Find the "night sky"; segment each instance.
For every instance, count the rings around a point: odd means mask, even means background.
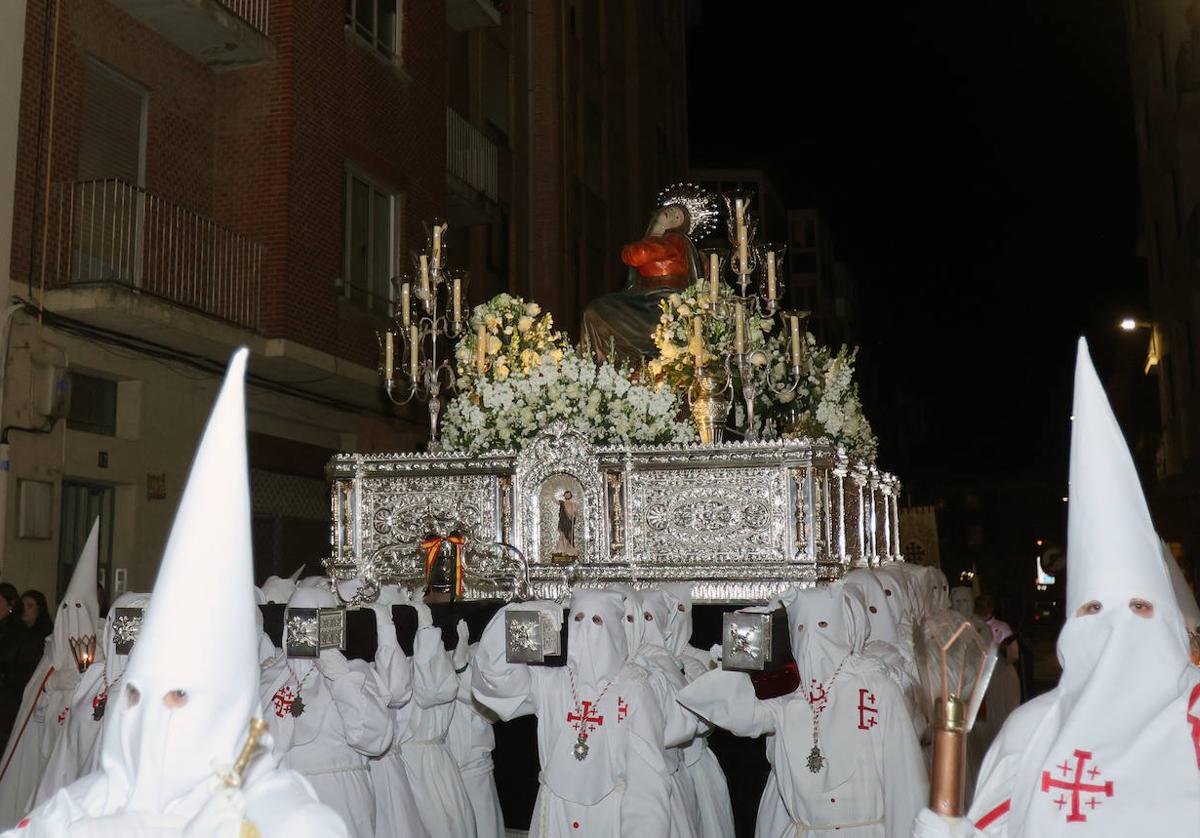
[[[1136,143],[1122,8],[1116,0],[1047,0],[871,4],[702,2],[702,17],[689,36],[689,139],[693,166],[765,166],[786,188],[792,206],[814,204],[829,213],[840,258],[848,262],[860,285],[860,370],[868,414],[881,438],[881,463],[905,479],[909,500],[932,503],[963,482],[1026,481],[1030,518],[1059,520],[1065,490],[1074,340],[1087,335],[1102,376],[1139,375],[1146,341],[1114,328],[1123,313],[1146,315],[1145,271],[1137,254],[1140,218]],[[742,129],[733,117],[739,97],[753,118]]]

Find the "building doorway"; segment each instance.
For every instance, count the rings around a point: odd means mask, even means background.
[[[98,581],[106,593],[110,591],[109,572],[111,565],[112,539],[115,505],[115,487],[111,484],[65,479],[62,484],[62,498],[56,599],[61,599],[70,580],[93,523],[99,517],[100,523],[98,569]]]

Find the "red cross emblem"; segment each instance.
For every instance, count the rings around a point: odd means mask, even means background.
[[[878,712],[876,705],[876,698],[870,690],[863,688],[859,688],[859,702],[858,706],[859,716],[858,730],[869,730],[878,724],[877,716]]]
[[[824,685],[812,678],[809,693],[809,701],[814,713],[820,713],[824,711],[828,701],[828,693]]]
[[[1042,774],[1041,791],[1050,792],[1052,788],[1061,790],[1057,799],[1052,801],[1062,810],[1069,803],[1071,812],[1066,816],[1067,822],[1086,822],[1088,817],[1081,812],[1081,805],[1086,805],[1093,811],[1102,801],[1096,796],[1113,797],[1113,783],[1110,779],[1102,785],[1095,783],[1096,779],[1102,772],[1095,768],[1085,769],[1086,764],[1093,756],[1091,752],[1077,749],[1073,752],[1077,763],[1072,767],[1067,760],[1055,767],[1065,778],[1074,773],[1074,782],[1053,778],[1050,771],[1044,770]],[[1092,795],[1088,800],[1081,802],[1081,796],[1085,793]],[[1082,782],[1085,774],[1094,782],[1089,784]],[[1063,792],[1070,792],[1071,796],[1069,802]]]
[[[622,721],[627,717],[629,708],[628,703],[624,701],[622,697],[618,696],[617,713],[617,720],[619,724]]]
[[[603,726],[604,716],[593,714],[596,707],[591,701],[583,701],[581,713],[568,712],[566,719],[585,741],[590,732],[594,731],[597,726]]]
[[[57,722],[60,726],[63,725],[66,719],[69,712],[69,707],[64,709],[57,715]]]
[[[285,684],[273,695],[272,700],[275,710],[275,714],[279,719],[291,714],[291,709],[296,697],[295,693]]]

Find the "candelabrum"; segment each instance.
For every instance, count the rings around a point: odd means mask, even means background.
[[[715,249],[704,250],[701,255],[709,292],[709,316],[733,324],[733,339],[724,357],[712,357],[704,350],[703,325],[700,318],[694,320],[699,351],[695,366],[695,380],[689,392],[689,401],[703,442],[719,441],[724,427],[724,415],[715,416],[723,408],[727,413],[730,397],[739,388],[745,411],[745,440],[754,442],[758,437],[755,401],[762,392],[768,391],[777,396],[797,390],[802,379],[802,370],[806,313],[781,309],[780,292],[786,246],[757,241],[758,218],[749,210],[753,199],[748,193],[736,191],[724,194],[730,250],[728,256]],[[748,325],[754,317],[769,319],[779,317],[789,331],[790,363],[782,380],[772,375],[769,357],[765,350],[749,348]],[[726,267],[734,277],[734,294],[731,300],[720,293],[721,276]]]
[[[438,425],[443,395],[455,391],[457,384],[452,350],[448,343],[465,335],[466,321],[464,310],[468,279],[466,272],[446,270],[446,222],[436,219],[427,229],[425,248],[412,256],[414,273],[393,280],[393,321],[386,331],[378,334],[381,356],[380,368],[386,394],[393,404],[404,405],[415,399],[428,402],[430,420],[430,448],[436,451],[438,446]]]

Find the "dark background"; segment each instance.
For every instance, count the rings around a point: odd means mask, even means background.
[[[880,465],[902,477],[906,503],[938,504],[942,563],[952,577],[974,565],[985,589],[1001,593],[1010,619],[1028,616],[1037,539],[1060,544],[1064,537],[1071,384],[1076,339],[1084,334],[1136,450],[1141,427],[1156,422],[1156,389],[1141,369],[1146,341],[1115,328],[1122,315],[1145,315],[1147,287],[1139,245],[1140,220],[1137,157],[1123,11],[1114,0],[880,4],[702,2],[688,45],[690,143],[693,166],[764,166],[784,188],[788,206],[816,205],[828,214],[838,250],[858,281],[859,374],[867,414],[880,438]]]

